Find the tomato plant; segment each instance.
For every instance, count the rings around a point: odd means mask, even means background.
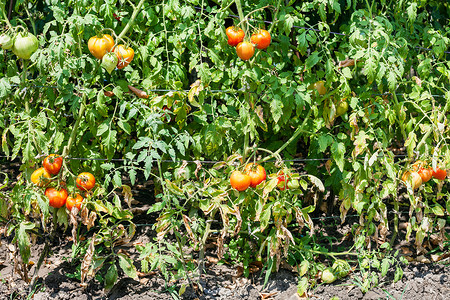
[[[77,207],[78,211],[79,209],[80,211],[81,205],[84,199],[81,195],[77,193],[74,198],[73,196],[68,196],[66,200],[65,204],[68,210],[71,211],[73,207]]]
[[[271,37],[270,33],[267,30],[261,29],[256,32],[252,34],[251,39],[251,43],[255,44],[257,49],[265,49],[270,45],[271,41]]]
[[[49,200],[49,204],[51,207],[58,208],[62,207],[66,202],[67,197],[68,199],[68,194],[66,189],[62,188],[58,189],[51,187],[50,187],[45,190],[45,196],[47,196]]]
[[[245,166],[244,173],[248,175],[251,179],[250,186],[254,188],[259,184],[265,180],[266,180],[266,173],[265,169],[261,165],[252,163],[250,163]]]
[[[251,58],[254,54],[254,47],[252,44],[252,43],[245,41],[241,42],[236,46],[236,51],[238,56],[243,60],[247,60]]]
[[[31,178],[31,182],[40,187],[42,187],[48,184],[49,180],[47,180],[51,178],[51,176],[44,167],[42,167],[37,169],[32,173]]]
[[[94,175],[88,172],[83,172],[79,174],[76,179],[76,187],[82,191],[87,191],[92,189],[95,185],[96,181]]]
[[[59,173],[62,166],[63,160],[64,159],[60,156],[56,154],[50,154],[45,158],[43,162],[43,166],[48,173],[52,175],[55,175]]]
[[[238,191],[245,191],[250,185],[252,181],[251,177],[248,175],[238,170],[236,170],[231,173],[230,178],[230,183],[232,187]]]
[[[236,28],[235,26],[231,26],[226,28],[226,34],[228,38],[228,45],[232,46],[236,46],[241,42],[243,41],[245,35],[244,31],[240,28]]]
[[[91,37],[88,42],[88,48],[91,54],[95,57],[99,59],[102,59],[104,55],[108,52],[112,51],[112,50],[114,46],[114,40],[112,36],[108,34],[99,34],[101,35],[93,36]]]
[[[133,60],[134,56],[134,50],[130,47],[128,47],[128,48],[121,44],[119,44],[114,48],[114,52],[116,55],[118,60],[117,67],[118,69],[122,69],[129,65],[129,63]]]

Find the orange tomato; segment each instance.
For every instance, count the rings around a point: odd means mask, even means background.
[[[234,171],[233,171],[230,177],[230,183],[233,188],[239,191],[243,191],[247,189],[250,186],[251,182],[251,177],[248,175],[237,170],[236,170]]]
[[[79,174],[76,179],[76,184],[77,188],[83,191],[91,190],[95,185],[95,178],[91,173],[87,172],[83,172]]]
[[[239,43],[243,41],[245,34],[243,30],[239,28],[233,27],[235,26],[231,26],[227,28],[226,29],[226,34],[228,38],[228,41],[227,41],[230,46],[235,46],[239,44]]]
[[[133,60],[134,56],[134,50],[130,47],[126,48],[124,45],[120,44],[114,48],[114,52],[117,56],[118,60],[117,68],[119,69],[123,69],[124,68]]]
[[[44,167],[47,172],[53,175],[54,175],[58,174],[62,166],[63,160],[64,159],[60,156],[56,154],[50,154],[44,159],[43,164]]]
[[[246,41],[239,43],[236,47],[236,51],[238,56],[243,60],[247,60],[251,58],[254,54],[255,51],[252,43]]]
[[[413,189],[417,189],[422,183],[422,179],[418,172],[412,171],[406,171],[402,176],[402,181],[403,181],[408,185],[410,185]]]
[[[106,53],[111,51],[114,46],[114,40],[112,36],[108,34],[102,34],[104,35],[99,35],[91,37],[88,42],[88,48],[92,55],[101,60]]]
[[[75,197],[69,196],[67,199],[65,204],[68,210],[71,211],[74,206],[78,208],[79,211],[81,207],[81,205],[84,199],[83,198],[80,194],[76,194],[76,196]]]
[[[46,170],[44,167],[42,167],[37,169],[32,173],[31,178],[31,182],[40,187],[42,187],[46,185],[51,177],[51,176]]]
[[[250,186],[254,188],[266,179],[266,173],[265,168],[260,165],[252,163],[250,163],[246,165],[244,172],[248,175],[250,176],[251,180]]]
[[[256,45],[256,48],[261,49],[265,49],[270,45],[271,41],[271,37],[270,33],[267,30],[261,29],[256,32],[252,34],[251,38],[251,42]]]
[[[58,208],[62,207],[66,202],[66,200],[68,196],[67,190],[63,188],[59,190],[56,189],[52,187],[45,189],[45,194],[48,198],[49,200],[49,204],[51,207]]]

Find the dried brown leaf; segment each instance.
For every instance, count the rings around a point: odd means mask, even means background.
[[[108,97],[113,97],[115,94],[111,91],[104,90],[104,95]]]
[[[338,69],[346,67],[354,66],[355,64],[355,60],[353,59],[347,58],[344,60],[339,62]]]
[[[130,85],[128,85],[129,90],[133,92],[138,98],[142,98],[147,99],[149,98],[149,96],[146,92],[136,88]]]
[[[87,275],[89,271],[93,256],[95,248],[94,246],[95,238],[95,233],[92,238],[88,248],[82,262],[80,272],[81,270],[81,285],[85,287],[87,285],[85,282]]]
[[[127,185],[122,185],[123,193],[125,202],[126,202],[129,208],[131,208],[131,203],[133,199],[133,196],[131,191],[131,187]]]

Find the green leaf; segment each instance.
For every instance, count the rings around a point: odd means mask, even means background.
[[[138,279],[136,268],[134,265],[132,260],[127,256],[124,254],[120,253],[118,254],[119,260],[119,264],[122,269],[127,276],[136,280]]]
[[[30,222],[21,222],[18,229],[16,231],[16,236],[19,248],[19,251],[21,255],[22,259],[25,264],[28,264],[30,256],[30,248],[31,246],[29,237],[27,233],[27,230],[31,230],[31,229],[35,228],[35,224],[34,224]]]
[[[333,143],[333,137],[328,134],[323,134],[318,137],[319,150],[317,151],[321,152],[325,152],[325,151],[328,147],[329,146]]]
[[[105,276],[105,289],[106,291],[110,291],[112,289],[118,278],[118,275],[117,268],[114,261],[108,270]]]
[[[346,149],[344,144],[339,142],[336,142],[336,141],[332,144],[331,148],[332,156],[336,163],[340,171],[342,172],[344,168],[345,161],[344,154],[345,156],[345,151]]]
[[[318,52],[316,51],[315,51],[306,59],[305,64],[306,69],[309,70],[317,64],[321,59]]]
[[[386,275],[388,271],[390,266],[390,262],[388,258],[384,258],[382,261],[381,266],[381,276],[386,276]]]
[[[433,213],[437,216],[444,216],[445,214],[444,209],[441,205],[440,206],[437,202],[431,209]]]

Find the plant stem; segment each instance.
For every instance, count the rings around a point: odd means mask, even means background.
[[[310,109],[303,121],[303,122],[296,130],[289,140],[278,149],[271,155],[266,157],[260,161],[258,162],[264,162],[273,158],[279,155],[279,153],[283,150],[291,143],[296,139],[301,132],[303,132],[303,128],[306,124],[312,112],[312,109]]]
[[[135,9],[134,9],[129,21],[126,25],[122,31],[118,36],[118,39],[123,38],[128,31],[132,26],[136,18],[140,11],[143,4],[144,4],[145,0],[140,0],[140,1]]]
[[[6,14],[6,12],[0,5],[0,9],[2,12],[3,17],[9,28],[13,28],[12,27],[11,23],[10,23],[8,18]]]
[[[37,35],[35,23],[30,12],[29,11],[27,5],[27,3],[25,3],[24,6],[26,12],[29,18],[30,22],[32,26],[32,30],[34,35],[36,36]]]
[[[205,246],[208,237],[211,232],[211,225],[217,211],[217,207],[211,212],[211,216],[207,221],[205,230],[201,243],[201,249],[199,255],[199,259],[198,276],[199,282],[201,279],[201,275],[203,271],[204,267]]]
[[[84,92],[82,95],[82,102],[81,102],[79,110],[77,119],[72,129],[72,130],[67,146],[64,147],[62,156],[64,157],[68,155],[72,146],[74,139],[75,141],[76,136],[80,123],[83,118],[86,108],[86,95]]]
[[[178,246],[178,250],[180,253],[180,258],[184,271],[186,275],[186,278],[193,291],[195,291],[195,288],[188,274],[188,269],[187,271],[186,263],[184,259],[183,251],[182,250],[182,246],[178,233],[175,233],[175,235],[177,242]]]
[[[27,70],[28,65],[28,61],[23,59],[22,58],[23,64],[22,76],[21,83],[21,93],[26,86]],[[29,105],[29,101],[27,101],[26,96],[24,100],[25,100],[24,105],[25,105],[25,109],[28,115],[29,115],[30,111]]]

